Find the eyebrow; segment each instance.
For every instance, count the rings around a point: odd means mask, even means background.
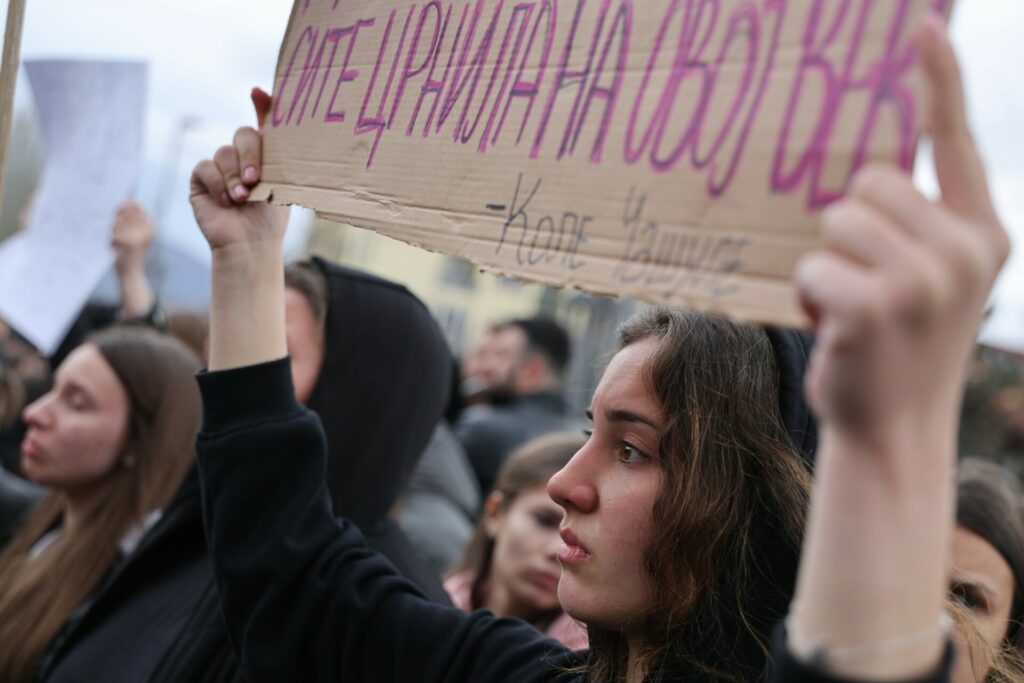
[[[611,422],[621,422],[638,423],[646,425],[657,431],[661,428],[651,419],[641,414],[626,410],[614,409],[605,412],[605,418]],[[593,421],[593,411],[590,409],[586,409],[585,414],[589,420]]]

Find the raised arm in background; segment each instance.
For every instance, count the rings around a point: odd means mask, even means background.
[[[144,317],[150,312],[156,302],[156,298],[145,272],[145,257],[154,237],[154,227],[149,217],[140,204],[130,200],[119,207],[112,232],[111,243],[115,251],[115,269],[121,293],[121,316],[124,320]]]

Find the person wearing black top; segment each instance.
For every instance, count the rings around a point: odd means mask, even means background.
[[[244,201],[260,173],[260,135],[240,128],[233,144],[195,167],[190,200],[213,255],[210,372],[200,376],[205,418],[197,445],[207,530],[225,616],[247,676],[255,681],[398,681],[755,680],[764,674],[754,651],[787,590],[785,560],[800,534],[804,469],[778,409],[778,369],[765,331],[708,316],[656,310],[628,326],[592,403],[593,433],[587,444],[549,484],[549,493],[565,510],[559,596],[567,612],[590,625],[592,651],[574,656],[520,622],[433,605],[364,544],[354,525],[333,518],[323,480],[324,440],[317,418],[295,403],[286,354],[281,273],[282,210]],[[800,262],[796,285],[819,334],[807,383],[811,405],[823,422],[816,485],[794,603],[775,649],[775,676],[781,680],[873,679],[946,680],[950,662],[941,615],[945,591],[945,560],[951,534],[950,479],[959,391],[987,293],[1008,252],[1008,241],[990,205],[981,164],[970,142],[956,60],[939,19],[931,15],[920,31],[921,56],[931,88],[936,160],[944,197],[934,202],[919,195],[903,172],[875,166],[857,175],[850,196],[822,218],[827,242]],[[691,352],[727,340],[747,352],[672,362],[679,331],[694,335]],[[722,392],[711,412],[684,413],[665,396]],[[657,521],[667,512],[669,521],[706,535],[676,536],[674,555]],[[710,434],[704,446],[735,459],[710,460],[683,436]],[[253,96],[261,119],[269,108],[269,97],[257,89]],[[703,507],[680,494],[705,495]],[[718,475],[718,488],[699,490]]]
[[[288,265],[285,273],[288,340],[298,400],[321,417],[328,445],[326,481],[335,514],[358,524],[369,545],[383,554],[433,601],[451,604],[432,563],[411,542],[388,513],[404,491],[449,401],[452,357],[444,337],[425,305],[403,285],[316,258]],[[319,349],[310,346],[311,337],[315,337]]]

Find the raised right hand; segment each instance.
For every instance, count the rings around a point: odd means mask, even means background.
[[[942,198],[931,202],[915,189],[909,175],[890,167],[876,166],[863,169],[854,179],[849,196],[828,209],[823,217],[825,248],[808,254],[797,269],[796,280],[803,301],[815,320],[819,334],[807,381],[809,400],[825,426],[873,449],[900,431],[914,441],[930,431],[937,416],[944,433],[955,428],[968,361],[987,296],[1009,251],[1009,240],[994,209],[982,163],[969,128],[959,65],[940,16],[931,15],[918,35],[919,56],[931,90],[931,136]]]
[[[262,145],[262,127],[271,104],[270,95],[255,87],[251,95],[257,116],[259,131],[249,127],[240,128],[236,131],[233,142],[218,149],[213,159],[200,161],[192,172],[190,198],[196,220],[208,243],[212,252],[235,246],[262,244],[267,245],[281,245],[287,221],[288,208],[273,206],[267,203],[247,201],[251,190],[261,179]]]

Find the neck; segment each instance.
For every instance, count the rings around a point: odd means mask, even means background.
[[[74,533],[83,525],[89,514],[95,507],[102,492],[102,489],[88,489],[76,491],[66,491],[64,495],[63,516],[63,528],[65,533]]]
[[[531,623],[536,615],[518,605],[505,586],[487,579],[482,583],[480,591],[481,606],[491,610],[496,616],[518,618]]]
[[[641,655],[643,648],[643,641],[633,636],[627,636],[628,647],[629,651],[627,669],[626,683],[642,683],[647,673],[648,663],[642,660]]]

